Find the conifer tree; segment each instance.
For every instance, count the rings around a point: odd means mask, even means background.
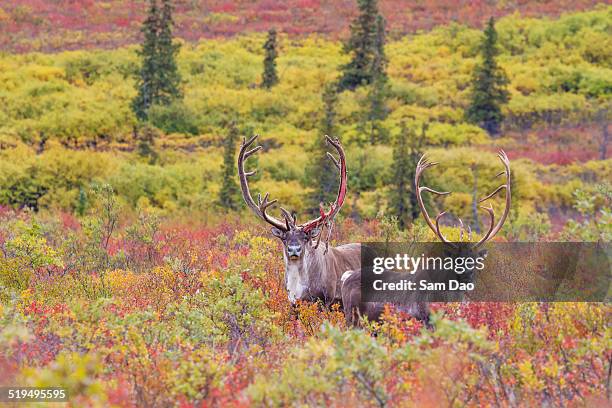
[[[158,6],[156,0],[150,0],[149,5],[148,15],[142,26],[142,31],[144,35],[144,39],[141,50],[138,53],[142,60],[140,74],[137,80],[138,94],[133,101],[132,106],[134,112],[139,119],[145,119],[147,110],[157,98],[157,91],[158,87],[156,74],[158,61],[157,49],[159,18]]]
[[[318,213],[319,203],[327,204],[335,199],[337,193],[338,183],[338,170],[326,154],[328,147],[324,135],[328,135],[331,137],[338,137],[338,130],[336,124],[336,115],[337,93],[334,86],[329,85],[325,87],[322,97],[323,107],[323,117],[320,124],[320,129],[310,150],[311,157],[311,161],[306,169],[307,185],[314,187],[314,192],[310,196],[309,208],[314,212]]]
[[[239,187],[236,182],[236,166],[235,157],[236,143],[238,139],[238,129],[235,123],[233,121],[229,127],[229,131],[224,143],[224,152],[222,170],[223,179],[222,180],[222,185],[219,194],[219,205],[224,208],[230,210],[238,210],[240,205],[240,198]]]
[[[376,75],[386,75],[384,72],[385,61],[384,56],[384,18],[379,14],[377,0],[357,0],[359,10],[359,14],[355,21],[351,24],[351,37],[344,46],[344,52],[351,55],[351,61],[342,67],[343,74],[339,81],[338,86],[339,91],[348,90],[353,90],[357,87],[363,84],[370,84]]]
[[[172,0],[162,0],[162,6],[160,14],[160,21],[158,45],[159,54],[160,98],[158,103],[162,105],[168,105],[174,100],[182,98],[181,79],[176,62],[176,58],[180,49],[180,44],[174,42],[172,31],[174,27],[173,12],[174,9]]]
[[[388,63],[384,47],[386,42],[386,24],[384,18],[379,14],[376,20],[376,34],[374,40],[374,53],[371,72],[374,80],[381,79],[387,82],[388,77],[386,71]]]
[[[89,203],[88,202],[87,194],[86,194],[85,190],[81,185],[79,188],[79,192],[76,205],[75,208],[76,213],[80,216],[84,215]]]
[[[360,131],[369,138],[370,144],[387,143],[389,138],[389,133],[382,122],[387,118],[389,111],[386,102],[389,90],[388,79],[386,72],[387,61],[384,51],[384,43],[385,31],[384,20],[381,15],[377,17],[377,34],[375,39],[374,56],[372,63],[372,81],[368,91],[367,100],[367,109],[360,125]]]
[[[277,47],[276,30],[272,29],[268,33],[267,39],[264,45],[265,54],[264,63],[264,69],[262,81],[262,87],[269,89],[278,83],[278,78],[276,68],[276,59],[278,55],[277,51]]]
[[[172,17],[173,8],[171,0],[162,0],[161,8],[156,0],[149,0],[149,6],[148,15],[142,26],[142,30],[144,34],[144,40],[141,49],[138,53],[142,60],[141,67],[137,81],[138,94],[132,103],[132,108],[136,116],[141,120],[147,119],[147,110],[154,105],[167,105],[182,96],[180,89],[181,78],[176,65],[175,59],[180,45],[173,43],[172,30],[174,23]]]
[[[391,214],[397,217],[400,228],[404,229],[410,222],[418,218],[419,214],[419,210],[414,189],[414,181],[416,165],[421,155],[420,148],[425,137],[426,125],[422,129],[419,137],[414,130],[407,127],[405,123],[402,123],[400,133],[396,136],[393,146],[393,161],[390,173],[390,181],[391,187],[389,199]]]
[[[496,58],[499,52],[497,45],[497,35],[494,24],[496,23],[491,16],[484,31],[484,37],[480,49],[482,60],[475,68],[472,79],[471,101],[466,113],[466,119],[470,122],[478,125],[487,131],[490,135],[498,135],[503,118],[500,106],[509,101],[509,94],[506,88],[508,80],[503,70],[497,65]]]
[[[373,145],[379,143],[387,143],[389,138],[389,132],[382,122],[387,118],[389,111],[386,102],[388,94],[388,82],[382,77],[377,77],[369,88],[366,100],[367,104],[365,105],[366,109],[363,114],[361,122],[358,126],[359,132],[369,139],[369,143]]]

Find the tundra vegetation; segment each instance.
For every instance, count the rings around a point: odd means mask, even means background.
[[[386,79],[339,93],[330,89],[350,60],[342,45],[350,19],[335,7],[308,0],[283,2],[216,2],[202,14],[203,1],[176,2],[176,27],[176,71],[182,97],[148,108],[141,120],[131,110],[138,93],[138,28],[124,15],[141,15],[141,2],[43,2],[26,0],[0,5],[0,44],[0,252],[0,385],[66,386],[74,406],[473,406],[609,405],[611,354],[609,305],[584,303],[448,303],[431,305],[433,330],[423,330],[421,322],[388,307],[380,321],[351,330],[338,307],[323,308],[314,302],[289,302],[285,285],[281,243],[250,215],[238,196],[230,159],[239,139],[258,132],[263,149],[248,165],[260,171],[249,179],[253,192],[268,192],[286,208],[304,215],[316,207],[313,177],[337,176],[336,170],[318,173],[317,160],[325,160],[323,133],[340,139],[346,153],[349,189],[329,246],[362,241],[435,240],[409,196],[398,196],[393,188],[411,189],[399,163],[415,163],[422,152],[444,164],[428,170],[424,185],[454,194],[425,201],[432,214],[442,208],[474,225],[473,199],[498,187],[496,149],[503,148],[512,161],[513,206],[495,241],[610,241],[612,237],[612,163],[607,146],[612,88],[611,31],[612,7],[587,1],[526,3],[507,15],[508,2],[483,2],[475,8],[450,6],[445,2],[380,2],[380,13],[387,18]],[[501,106],[502,119],[495,139],[466,119],[474,68],[480,63],[482,11],[496,16],[497,64],[507,75],[508,102]],[[279,22],[275,43],[277,83],[269,89],[261,86],[267,29],[290,15],[295,19],[294,32]],[[385,113],[372,120],[372,102],[383,87]],[[441,231],[451,241],[459,238],[451,216]],[[389,137],[363,137],[372,122]],[[570,4],[580,11],[559,15]],[[502,198],[494,198],[492,206],[503,209]],[[454,12],[462,24],[447,21]]]

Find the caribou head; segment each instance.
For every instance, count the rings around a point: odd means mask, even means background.
[[[334,219],[343,205],[347,190],[347,172],[345,155],[339,140],[326,136],[326,140],[338,153],[338,159],[328,152],[327,154],[339,171],[340,179],[337,197],[326,212],[322,202],[319,207],[319,216],[306,222],[299,224],[296,215],[281,207],[282,220],[267,212],[278,200],[269,200],[269,194],[258,194],[257,201],[252,198],[247,179],[254,174],[256,170],[246,172],[244,166],[246,159],[262,149],[261,145],[250,148],[258,136],[256,135],[248,140],[244,139],[238,157],[238,170],[243,197],[247,205],[257,217],[271,225],[271,233],[281,240],[284,248],[285,272],[285,280],[290,300],[323,298],[327,303],[340,298],[339,289],[339,279],[344,271],[359,265],[359,245],[353,244],[329,249],[329,245]],[[319,246],[325,227],[327,231],[324,241],[324,248]]]
[[[422,192],[429,192],[438,195],[447,195],[451,192],[440,192],[421,185],[421,177],[424,171],[428,168],[437,165],[437,162],[429,162],[425,156],[422,156],[417,165],[415,173],[415,191],[418,204],[422,214],[428,226],[455,256],[486,257],[488,253],[486,249],[481,249],[482,245],[493,238],[501,229],[509,213],[511,204],[511,179],[510,162],[505,152],[501,149],[497,154],[504,167],[504,171],[500,172],[497,176],[505,175],[505,181],[492,192],[478,201],[479,205],[495,196],[503,190],[505,191],[505,208],[500,218],[496,221],[495,213],[491,204],[487,206],[483,205],[478,206],[480,209],[486,212],[489,218],[489,227],[485,234],[476,242],[472,243],[472,232],[470,226],[465,227],[463,221],[459,217],[459,242],[450,242],[441,231],[439,223],[441,218],[448,212],[443,211],[438,214],[433,222],[429,215],[423,201]],[[462,282],[472,282],[474,278],[474,270],[470,269],[459,276]]]

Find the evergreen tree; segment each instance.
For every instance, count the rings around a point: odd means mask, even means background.
[[[372,82],[369,87],[366,104],[367,108],[362,117],[362,121],[359,126],[360,132],[369,138],[369,144],[387,143],[389,138],[389,133],[382,122],[387,118],[389,111],[386,102],[389,90],[388,79],[386,71],[387,60],[384,52],[384,40],[385,32],[384,21],[382,17],[378,15],[377,22],[377,35],[375,39],[374,58],[372,62]]]
[[[344,52],[352,56],[351,61],[342,67],[343,74],[339,81],[338,86],[339,91],[352,90],[363,84],[370,84],[376,76],[384,75],[386,62],[384,54],[385,33],[384,20],[378,11],[378,0],[358,0],[359,16],[351,25],[351,37],[344,46]]]
[[[374,39],[374,53],[371,72],[373,80],[380,79],[387,83],[387,75],[386,71],[388,63],[384,47],[386,42],[386,24],[384,18],[379,14],[376,20],[376,35]]]
[[[264,48],[265,52],[264,65],[264,69],[262,83],[262,87],[269,89],[278,83],[278,78],[276,68],[276,59],[278,55],[277,50],[276,30],[272,29],[268,32],[268,36],[263,48]]]
[[[173,9],[171,0],[162,0],[161,9],[156,0],[149,0],[148,18],[144,21],[142,28],[144,39],[141,49],[138,53],[142,61],[140,72],[137,81],[138,94],[132,103],[132,108],[137,117],[141,120],[147,119],[147,111],[153,105],[168,105],[174,100],[181,97],[180,85],[181,79],[177,69],[175,59],[180,46],[173,43],[172,31],[173,25],[172,13]]]
[[[387,143],[389,138],[389,132],[382,122],[387,118],[389,111],[386,102],[388,94],[388,83],[384,77],[377,77],[369,88],[365,105],[366,109],[362,117],[361,123],[358,125],[358,131],[369,139],[369,143],[373,145],[379,143]]]
[[[314,188],[314,192],[310,196],[311,201],[308,206],[313,212],[318,214],[319,204],[321,202],[325,204],[332,202],[336,197],[338,185],[338,171],[332,161],[327,157],[328,145],[323,136],[337,137],[336,116],[336,105],[338,101],[335,87],[329,85],[325,87],[322,97],[324,108],[323,116],[320,126],[320,131],[315,140],[310,150],[311,160],[306,169],[307,184]]]
[[[84,215],[89,203],[88,202],[87,194],[86,194],[85,190],[81,185],[79,188],[79,194],[77,200],[77,202],[75,208],[76,213],[80,216]]]
[[[162,0],[162,6],[161,10],[158,42],[159,64],[159,70],[160,92],[158,104],[167,105],[173,101],[182,98],[181,79],[176,62],[176,58],[180,48],[180,44],[174,42],[172,31],[174,26],[173,13],[174,8],[171,0]]]
[[[137,80],[138,94],[132,104],[132,108],[137,117],[142,120],[146,118],[146,111],[157,98],[157,91],[158,87],[156,74],[158,61],[157,49],[159,18],[159,14],[156,0],[150,0],[148,15],[141,29],[144,35],[144,39],[141,50],[138,53],[142,60],[140,74]]]
[[[418,137],[415,131],[407,127],[405,123],[402,123],[400,132],[395,139],[393,147],[393,161],[390,173],[390,183],[392,187],[390,191],[389,199],[391,210],[391,214],[397,217],[400,228],[404,229],[409,223],[419,217],[419,209],[414,188],[414,179],[416,166],[421,155],[420,149],[426,134],[426,126],[422,127],[421,135]]]
[[[470,122],[480,126],[492,135],[497,135],[500,129],[500,125],[503,119],[501,109],[501,105],[509,101],[509,94],[506,88],[508,80],[503,70],[496,64],[496,57],[499,52],[497,46],[497,34],[494,25],[494,20],[491,16],[484,31],[484,38],[480,49],[482,57],[481,63],[477,65],[474,71],[472,81],[471,101],[466,113],[466,119]]]
[[[222,168],[222,173],[223,177],[221,189],[219,193],[219,205],[224,208],[230,210],[238,210],[240,205],[240,196],[239,187],[235,181],[236,173],[236,166],[235,157],[236,143],[239,135],[237,126],[232,122],[229,127],[229,132],[224,142],[224,156]]]

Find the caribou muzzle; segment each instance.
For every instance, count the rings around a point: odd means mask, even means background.
[[[292,260],[298,260],[300,257],[302,253],[302,246],[300,245],[288,245],[287,248],[287,254],[289,259]]]

